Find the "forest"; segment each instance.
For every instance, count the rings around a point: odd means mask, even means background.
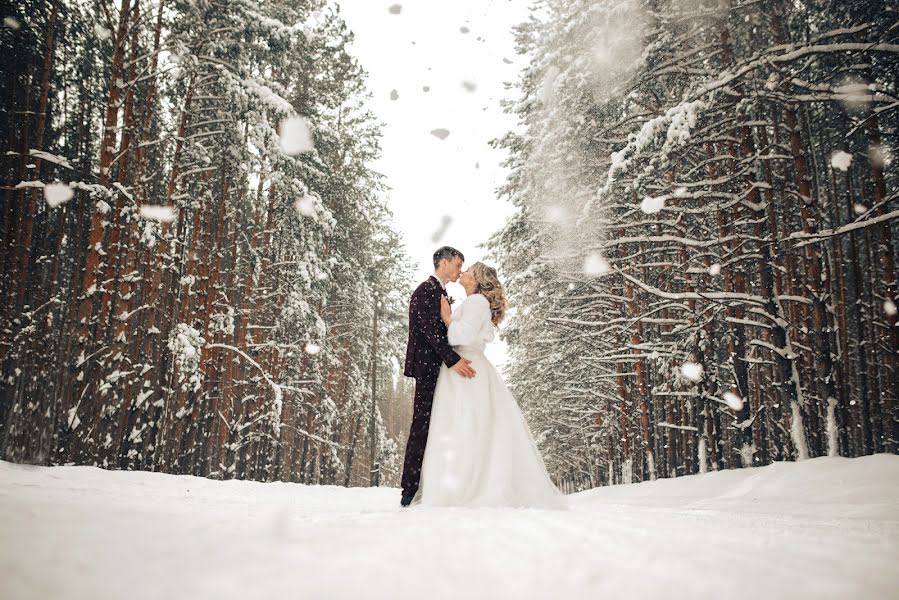
[[[512,357],[509,376],[552,472],[569,490],[829,455],[850,457],[899,450],[899,329],[897,325],[896,240],[899,209],[895,155],[899,109],[899,8],[893,2],[797,0],[552,0],[540,3],[531,20],[516,29],[518,51],[533,56],[505,104],[523,126],[495,143],[509,150],[509,178],[501,193],[521,209],[489,243],[507,275],[515,314],[505,332]]]
[[[382,124],[369,108],[365,71],[349,49],[353,36],[335,4],[321,0],[21,0],[0,0],[5,19],[0,31],[0,191],[0,459],[19,463],[96,465],[105,468],[348,486],[397,485],[411,410],[412,381],[401,377],[413,269],[385,197],[389,182],[371,166],[379,155]],[[565,491],[818,457],[899,453],[899,324],[897,318],[899,7],[884,0],[536,0],[529,20],[515,27],[516,52],[528,60],[502,102],[519,126],[491,143],[506,153],[507,178],[496,194],[517,210],[485,244],[508,289],[511,316],[501,330],[510,352],[504,371],[555,481]]]
[[[353,38],[335,7],[318,0],[285,0],[260,4],[246,0],[3,1],[0,35],[3,152],[0,209],[2,297],[0,317],[0,459],[39,464],[83,464],[227,478],[361,485],[397,479],[399,423],[404,423],[406,386],[392,375],[404,347],[408,262],[382,194],[384,180],[368,166],[379,151],[379,123],[366,107],[365,73],[346,48]]]

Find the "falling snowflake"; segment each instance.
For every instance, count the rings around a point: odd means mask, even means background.
[[[609,272],[610,267],[607,261],[598,253],[592,253],[585,258],[583,265],[583,272],[589,276],[600,276]]]
[[[402,9],[402,5],[398,4],[392,4],[388,9],[389,13],[394,15],[398,15],[401,13]]]
[[[54,208],[70,200],[74,196],[74,191],[66,183],[50,183],[45,185],[44,190],[44,196],[48,205]]]
[[[307,354],[314,355],[319,353],[321,349],[319,345],[311,342],[306,344],[304,349]]]
[[[897,308],[896,304],[892,301],[888,299],[884,302],[883,307],[886,314],[891,317],[897,315]]]
[[[430,241],[434,244],[438,244],[445,234],[452,222],[452,218],[448,215],[444,215],[441,219],[441,223],[437,230],[433,234]]]
[[[314,148],[312,140],[312,135],[307,121],[302,117],[290,117],[282,121],[279,131],[281,149],[284,154],[291,155],[295,155],[311,151]]]
[[[685,187],[679,187],[673,192],[673,196],[676,197],[683,197],[687,192],[687,188]]]
[[[5,26],[14,31],[20,29],[21,25],[19,21],[13,17],[7,16],[3,21]]]
[[[866,206],[860,203],[856,203],[852,206],[854,211],[857,215],[862,215],[866,213],[868,209],[867,208]]]
[[[881,168],[889,165],[891,161],[889,148],[882,144],[876,144],[869,147],[868,152],[868,156],[872,164]]]
[[[721,265],[717,263],[710,265],[708,272],[710,276],[718,276],[721,272]]]
[[[566,218],[567,213],[564,207],[556,205],[550,205],[545,208],[544,212],[546,220],[552,223],[562,223]]]
[[[445,140],[450,134],[449,130],[441,128],[431,130],[430,134],[434,136],[441,140]]]
[[[111,36],[111,31],[98,24],[95,24],[93,29],[94,33],[98,39],[103,40],[108,40]]]
[[[476,91],[477,87],[477,84],[473,82],[467,81],[463,81],[461,84],[464,89],[468,92],[472,92]]]
[[[846,109],[852,111],[863,110],[868,107],[874,99],[874,85],[856,78],[847,78],[841,86],[837,87],[834,91],[841,96],[840,101]]]
[[[315,204],[313,198],[307,195],[296,200],[294,205],[297,212],[301,215],[307,217],[311,217],[315,215]]]
[[[393,89],[395,90],[391,90],[390,94],[390,98],[392,101],[396,101],[399,97],[397,90]]]
[[[743,409],[744,404],[744,400],[739,396],[731,392],[725,392],[723,396],[724,400],[728,407],[735,411],[739,411]]]
[[[844,151],[840,150],[832,153],[830,162],[832,167],[843,171],[847,171],[852,161],[852,155]]]
[[[640,208],[646,214],[654,214],[659,212],[664,208],[666,199],[664,196],[656,197],[655,198],[647,196],[642,200]]]
[[[460,32],[464,34],[468,34],[470,31],[470,29],[466,26],[461,26],[459,29]]]
[[[704,370],[702,364],[690,362],[685,362],[681,367],[681,374],[687,379],[694,382],[698,382],[702,380]]]
[[[430,86],[422,86],[422,91],[426,93],[430,91]]]
[[[144,219],[161,222],[171,222],[175,220],[176,216],[176,212],[173,207],[156,205],[144,205],[140,207],[140,216]]]
[[[506,64],[512,64],[512,61],[506,58],[503,58],[502,61]]]
[[[556,80],[560,73],[560,70],[555,65],[551,65],[547,69],[544,75],[543,81],[537,96],[538,100],[547,105],[551,104],[555,101],[556,84]]]

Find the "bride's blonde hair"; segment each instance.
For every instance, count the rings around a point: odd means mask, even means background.
[[[488,300],[491,311],[491,320],[496,327],[504,318],[507,306],[507,302],[504,289],[498,278],[497,271],[481,262],[476,262],[469,269],[478,286],[475,292],[481,294]]]

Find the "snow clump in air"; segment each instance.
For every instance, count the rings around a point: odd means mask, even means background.
[[[311,151],[314,147],[313,144],[311,131],[307,121],[301,117],[290,117],[282,121],[279,131],[281,149],[284,154],[291,155],[295,155]]]
[[[585,258],[583,265],[583,272],[589,276],[600,276],[609,272],[610,267],[607,261],[598,253],[592,253]]]
[[[309,195],[305,195],[295,201],[295,210],[301,215],[307,217],[311,217],[315,215],[315,206],[313,198]]]
[[[852,161],[852,155],[844,151],[840,150],[835,152],[831,155],[831,166],[836,169],[847,171]]]
[[[176,212],[173,207],[154,205],[144,205],[140,207],[140,216],[145,219],[153,221],[164,222],[171,222],[175,220],[176,216]]]
[[[560,69],[554,65],[550,65],[547,69],[544,75],[540,90],[537,95],[537,99],[544,104],[549,105],[553,104],[556,96],[556,80],[560,74]]]
[[[452,222],[452,218],[448,215],[442,215],[440,226],[433,234],[430,241],[434,244],[438,244],[445,234]]]
[[[567,212],[564,207],[553,204],[546,207],[544,210],[546,220],[552,223],[562,223],[567,217]]]
[[[66,183],[49,183],[44,186],[44,196],[48,205],[54,208],[70,200],[74,196],[74,191]]]
[[[654,214],[659,212],[665,207],[666,196],[654,197],[645,197],[641,203],[641,210],[646,214]]]
[[[868,156],[872,164],[882,168],[889,165],[891,162],[890,152],[888,147],[882,144],[874,144],[869,147],[868,152]]]
[[[896,304],[892,301],[888,299],[883,303],[884,310],[887,315],[891,317],[897,315],[897,308]]]
[[[743,399],[739,396],[731,392],[725,392],[723,396],[725,402],[732,410],[737,411],[743,410],[744,403]]]
[[[694,382],[698,382],[702,379],[704,370],[701,364],[692,362],[685,362],[681,367],[681,374],[687,379]]]

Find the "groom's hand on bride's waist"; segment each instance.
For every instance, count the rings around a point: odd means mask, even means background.
[[[474,369],[470,366],[471,361],[467,359],[460,357],[460,360],[453,365],[452,369],[462,376],[466,378],[473,378],[476,373]]]

